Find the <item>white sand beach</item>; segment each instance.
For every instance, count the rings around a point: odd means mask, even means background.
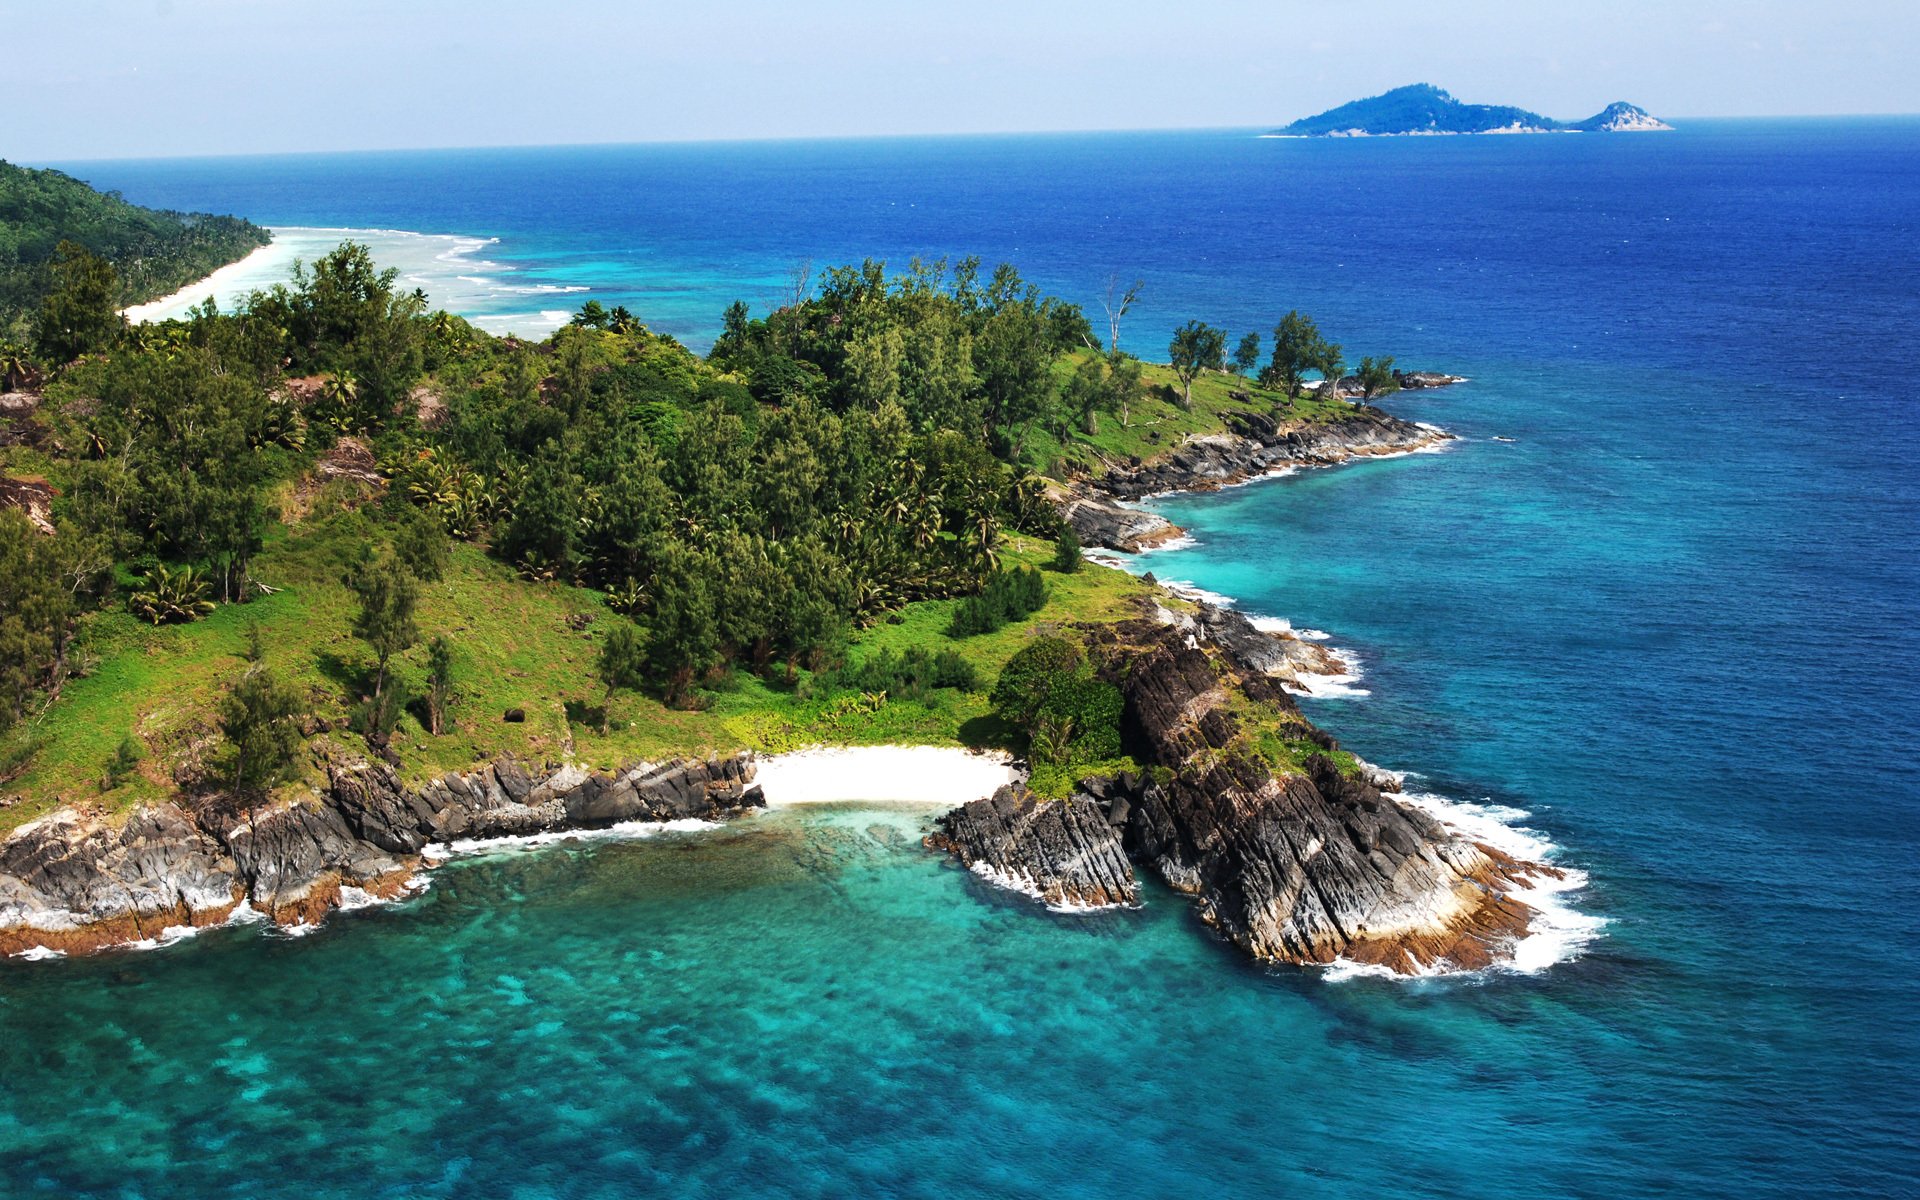
[[[278,238],[273,242],[189,285],[168,296],[121,310],[128,321],[137,324],[179,317],[211,296],[217,297],[223,308],[231,308],[234,300],[246,292],[284,278],[297,254],[296,248]]]
[[[989,796],[999,787],[1020,777],[1009,756],[934,746],[877,746],[815,749],[765,757],[759,760],[755,781],[763,788],[769,808],[835,801],[877,801],[919,803],[951,807]]]

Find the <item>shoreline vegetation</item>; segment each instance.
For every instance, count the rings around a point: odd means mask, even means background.
[[[936,842],[977,870],[1072,908],[1110,902],[1125,891],[1112,875],[1083,895],[1071,866],[1087,850],[1114,869],[1150,868],[1195,897],[1204,919],[1258,958],[1422,971],[1502,962],[1537,915],[1520,897],[1558,872],[1487,848],[1391,796],[1397,787],[1309,724],[1286,692],[1347,668],[1326,648],[1086,558],[1168,542],[1138,499],[1442,444],[1450,434],[1389,416],[1368,402],[1393,390],[1458,382],[1367,357],[1354,369],[1303,313],[1286,313],[1269,345],[1191,321],[1156,365],[1113,350],[1130,297],[1110,304],[1104,343],[1080,309],[976,263],[836,267],[760,318],[737,303],[705,359],[592,301],[543,342],[492,337],[408,294],[350,242],[226,315],[205,304],[185,318],[128,328],[96,259],[46,303],[95,308],[82,345],[41,343],[26,397],[0,429],[9,505],[0,526],[22,612],[0,751],[0,952],[85,950],[256,914],[291,925],[416,889],[432,845],[646,823],[725,819],[766,805],[844,799],[907,801],[1025,816],[985,843]],[[1303,854],[1264,835],[1219,861],[1198,831],[1222,802],[1255,829],[1285,812],[1351,847],[1339,855]],[[1311,894],[1267,895],[1248,879],[1330,871]]]
[[[111,300],[115,309],[136,306],[197,286],[215,272],[268,247],[272,237],[268,230],[237,217],[147,209],[130,203],[113,193],[102,193],[58,170],[25,168],[0,160],[0,348],[28,341],[46,298],[57,291],[79,252],[103,259],[113,267]]]

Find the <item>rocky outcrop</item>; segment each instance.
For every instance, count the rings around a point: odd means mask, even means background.
[[[1411,973],[1442,965],[1472,969],[1498,961],[1527,930],[1533,913],[1512,894],[1552,868],[1513,860],[1380,791],[1323,732],[1311,727],[1275,681],[1248,672],[1198,633],[1146,620],[1085,628],[1090,654],[1125,697],[1123,733],[1134,756],[1151,765],[1147,774],[1083,783],[1085,795],[1098,795],[1130,861],[1152,870],[1170,886],[1193,897],[1204,921],[1259,960],[1325,964],[1341,958]],[[1069,835],[1016,807],[1002,820],[997,797],[992,813],[971,805],[945,818],[943,845],[967,863],[989,862],[994,872],[1068,889],[1103,842]],[[1299,747],[1305,754],[1277,759],[1275,745]]]
[[[688,818],[720,819],[763,804],[750,755],[646,764],[608,775],[567,766],[533,775],[511,760],[410,787],[386,764],[347,759],[328,765],[328,786],[305,797],[249,807],[218,799],[193,810],[173,803],[140,807],[119,822],[66,808],[20,828],[0,843],[0,955],[36,948],[83,951],[155,936],[169,927],[209,925],[227,919],[242,901],[281,924],[313,923],[352,898],[393,898],[425,864],[435,843]]]
[[[1178,627],[1215,646],[1241,671],[1275,679],[1305,689],[1305,676],[1345,676],[1348,666],[1323,646],[1285,632],[1272,632],[1260,628],[1239,611],[1202,602],[1191,616],[1168,613],[1166,618]]]
[[[991,797],[969,803],[940,817],[927,845],[950,852],[969,869],[999,885],[1034,896],[1053,907],[1084,909],[1137,904],[1137,884],[1122,845],[1120,830],[1125,822],[1124,800],[1118,810],[1103,798],[1104,781],[1090,781],[1090,787],[1064,800],[1038,800],[1020,783],[1002,787]]]
[[[11,478],[0,476],[0,509],[19,508],[39,532],[50,535],[55,532],[51,517],[52,502],[56,494],[54,488],[43,480]]]
[[[1427,390],[1451,386],[1468,381],[1466,377],[1437,372],[1411,371],[1396,370],[1393,375],[1397,386],[1402,390]]]
[[[1159,515],[1126,505],[1090,486],[1080,485],[1062,491],[1056,501],[1058,509],[1083,545],[1136,553],[1163,545],[1181,536],[1180,528]]]
[[[1283,420],[1259,414],[1237,414],[1229,420],[1231,432],[1194,437],[1163,458],[1108,474],[1099,481],[1102,490],[1124,500],[1177,490],[1212,490],[1292,466],[1325,466],[1357,458],[1409,452],[1450,440],[1451,436],[1438,428],[1399,419],[1373,407],[1356,406],[1351,414],[1329,421]]]
[[[1055,491],[1054,503],[1083,545],[1134,553],[1180,537],[1180,530],[1165,519],[1124,503],[1167,492],[1213,490],[1293,467],[1331,465],[1362,457],[1409,452],[1451,440],[1451,435],[1435,427],[1402,420],[1370,406],[1356,405],[1351,413],[1332,421],[1283,420],[1255,413],[1234,414],[1228,431],[1191,438],[1163,456],[1113,465],[1102,477]]]
[[[232,854],[176,804],[143,807],[119,825],[64,809],[21,827],[0,844],[0,955],[41,947],[66,951],[153,937],[166,927],[204,925],[226,919],[246,893]]]

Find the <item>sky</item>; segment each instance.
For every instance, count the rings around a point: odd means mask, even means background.
[[[1514,104],[1566,120],[1585,117],[1622,98],[1666,117],[1920,113],[1920,73],[1909,60],[1920,39],[1920,0],[1239,0],[784,0],[679,0],[675,3],[545,0],[0,0],[7,84],[0,110],[0,157],[19,161],[487,145],[1275,125],[1409,82],[1435,82],[1466,101]]]

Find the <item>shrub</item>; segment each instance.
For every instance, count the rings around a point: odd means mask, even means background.
[[[848,691],[885,694],[891,698],[924,701],[933,690],[941,688],[972,690],[978,686],[978,675],[972,664],[954,650],[944,648],[936,653],[915,645],[901,655],[885,649],[860,664],[844,667],[816,678],[815,687],[823,692]]]
[[[1071,526],[1063,525],[1056,544],[1054,557],[1051,564],[1054,570],[1061,573],[1074,573],[1080,570],[1084,560],[1081,553],[1082,544]]]
[[[1030,729],[1035,718],[1046,704],[1055,685],[1078,676],[1084,664],[1084,657],[1078,645],[1063,637],[1038,637],[1014,655],[1002,670],[990,696],[995,712],[1004,720],[1024,730]]]
[[[190,565],[171,572],[164,564],[156,564],[147,574],[140,589],[130,596],[129,607],[134,614],[154,624],[191,622],[211,613],[215,606],[207,597],[209,590],[207,583]]]
[[[1038,569],[1024,568],[994,571],[980,594],[964,599],[956,609],[949,633],[952,637],[963,637],[992,632],[1012,621],[1020,620],[1043,606],[1047,598],[1047,584]]]

